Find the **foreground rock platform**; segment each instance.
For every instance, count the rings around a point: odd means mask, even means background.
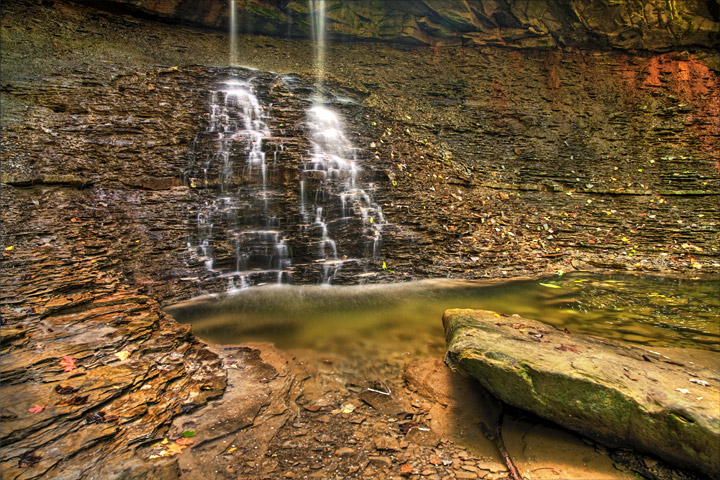
[[[615,445],[622,445],[646,452],[681,466],[699,471],[710,478],[720,478],[720,396],[718,371],[690,363],[685,364],[649,350],[622,345],[592,336],[574,335],[533,320],[481,310],[453,309],[446,312],[443,319],[448,347],[446,363],[471,375],[500,400],[529,411],[596,440]]]

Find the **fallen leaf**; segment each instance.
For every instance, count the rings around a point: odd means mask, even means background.
[[[87,423],[90,424],[96,424],[105,423],[107,420],[103,411],[100,411],[96,413],[89,413],[85,418]]]
[[[62,395],[71,394],[72,394],[78,391],[78,389],[71,387],[73,386],[68,386],[56,385],[54,389],[55,392]]]
[[[5,251],[10,251],[14,250],[15,247],[13,246],[7,246],[9,247],[5,247]]]
[[[194,437],[195,435],[195,431],[193,430],[186,430],[182,432],[182,436],[186,438]]]
[[[29,451],[20,456],[18,463],[18,468],[25,468],[33,465],[39,462],[43,457],[39,455],[36,455],[34,451]]]
[[[74,359],[70,356],[63,356],[59,363],[64,369],[65,372],[69,372],[77,368],[76,360]]]
[[[177,444],[170,444],[166,450],[167,454],[171,455],[175,455],[176,454],[181,453],[185,446]]]
[[[406,434],[413,428],[418,427],[421,425],[419,424],[420,423],[408,421],[410,422],[406,422],[399,425],[399,429],[402,434]]]
[[[552,284],[546,283],[539,283],[539,285],[549,288],[554,288],[558,289],[561,288],[560,286]]]
[[[71,399],[63,401],[58,404],[58,406],[75,406],[84,405],[88,402],[89,395],[84,395],[86,396],[76,396]]]
[[[183,437],[176,439],[175,442],[178,445],[183,446],[187,446],[191,445],[196,441],[192,438],[188,438]]]
[[[46,405],[34,405],[28,409],[28,411],[34,414],[36,414],[42,412],[46,407]]]
[[[115,356],[119,358],[121,362],[122,361],[125,361],[131,354],[131,352],[130,352],[126,350],[122,351],[115,353]]]

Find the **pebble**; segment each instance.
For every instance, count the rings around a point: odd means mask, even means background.
[[[344,457],[352,455],[355,452],[354,449],[348,447],[344,447],[337,450],[336,449],[335,455],[339,456],[340,457]]]
[[[485,470],[496,473],[500,472],[504,472],[508,471],[506,466],[497,462],[487,461],[478,461],[474,463],[476,467],[482,470]]]
[[[400,444],[396,438],[388,436],[378,438],[374,441],[374,445],[376,450],[385,451],[400,451],[401,449]]]
[[[478,475],[474,472],[465,471],[459,470],[460,471],[455,471],[456,478],[459,479],[477,479]]]
[[[367,458],[370,462],[372,464],[384,467],[389,468],[392,466],[392,461],[389,457],[385,456],[371,456]]]

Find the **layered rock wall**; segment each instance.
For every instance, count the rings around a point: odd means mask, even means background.
[[[467,0],[459,1],[437,0],[326,0],[329,34],[349,40],[372,40],[431,45],[497,45],[530,48],[560,46],[656,50],[693,47],[717,47],[720,43],[720,8],[716,2],[709,0],[668,1],[658,0],[635,2],[604,0],[579,1],[569,0],[534,1],[528,0]],[[237,0],[239,30],[243,32],[279,36],[307,36],[310,29],[311,2],[307,0]],[[183,22],[215,28],[228,29],[230,14],[230,2],[226,0],[112,0],[108,2],[80,0],[104,8],[110,7],[165,19],[174,22]]]

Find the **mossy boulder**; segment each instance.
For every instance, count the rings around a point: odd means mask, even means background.
[[[600,442],[613,446],[625,446],[656,456],[681,467],[694,470],[714,479],[720,478],[720,377],[717,371],[641,348],[623,345],[596,337],[572,334],[533,320],[486,311],[454,309],[446,311],[443,319],[448,348],[446,362],[451,368],[469,373],[495,396],[504,402],[529,411]]]

